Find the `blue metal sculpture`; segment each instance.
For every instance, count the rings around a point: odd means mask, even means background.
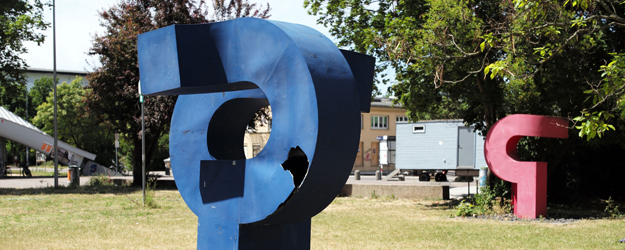
[[[357,153],[360,131],[359,113],[369,111],[373,77],[374,59],[368,56],[340,50],[327,38],[313,29],[301,25],[250,18],[242,18],[218,23],[195,25],[174,25],[140,35],[138,39],[139,61],[143,93],[149,95],[180,95],[173,114],[170,135],[171,164],[178,188],[185,201],[198,218],[198,249],[310,249],[310,219],[324,209],[340,191],[348,177]],[[273,118],[271,135],[265,147],[256,157],[246,160],[243,150],[244,129],[255,112],[271,104]]]

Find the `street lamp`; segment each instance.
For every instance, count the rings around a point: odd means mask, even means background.
[[[53,0],[53,59],[53,74],[54,96],[54,148],[53,146],[54,154],[54,189],[58,188],[58,144],[57,123],[57,87],[56,64],[56,42],[55,9],[56,5],[55,4],[55,0]]]
[[[28,87],[26,87],[26,91],[25,95],[26,99],[26,121],[28,121]],[[26,146],[26,168],[30,167],[29,166],[29,148],[30,147]]]
[[[143,96],[141,92],[141,89],[140,80],[138,84],[138,89],[140,98],[141,108],[141,114],[142,134],[141,133],[142,141],[142,180],[143,202],[144,207],[145,205],[146,195],[145,190],[146,186],[146,182],[145,177],[146,179],[145,170],[145,133],[144,112],[144,100]]]

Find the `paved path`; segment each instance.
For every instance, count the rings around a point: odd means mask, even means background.
[[[391,181],[376,181],[374,176],[361,176],[361,180],[355,180],[353,175],[348,178],[347,184],[391,185],[438,186],[450,186],[450,198],[461,198],[468,194],[467,182],[419,182],[417,176],[406,176],[405,181],[389,180]],[[13,176],[8,178],[0,178],[0,188],[31,188],[54,187],[54,177],[36,177],[30,178]],[[160,180],[173,180],[174,176],[166,176],[164,171],[157,171],[152,173],[154,174],[161,175]],[[67,177],[59,177],[58,182],[60,186],[67,186],[68,184]],[[85,185],[91,177],[89,176],[81,176],[80,181],[81,185]],[[132,180],[132,175],[127,176],[114,176],[110,179],[125,179]],[[475,181],[470,184],[471,190],[471,194],[475,194],[477,190]],[[449,175],[448,179],[452,180],[456,177]]]
[[[54,177],[34,177],[30,178],[24,177],[10,177],[8,178],[4,178],[0,179],[0,188],[17,188],[21,189],[26,188],[33,188],[54,187]],[[59,177],[58,182],[59,186],[67,186],[68,182],[67,177]],[[81,176],[80,181],[81,185],[85,185],[89,181],[90,177],[88,176]]]
[[[32,177],[30,178],[18,176],[15,172],[13,175],[7,178],[0,178],[0,188],[31,188],[54,187],[54,177]],[[173,176],[165,176],[164,171],[155,171],[151,174],[161,175],[160,180],[173,180]],[[58,182],[59,186],[68,186],[68,181],[66,176],[58,176]],[[85,185],[90,181],[91,176],[80,176],[80,185]],[[111,179],[125,179],[132,180],[132,172],[127,176],[111,176]]]

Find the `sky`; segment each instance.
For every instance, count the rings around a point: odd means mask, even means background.
[[[99,17],[97,13],[114,5],[119,0],[99,0],[95,1],[75,0],[56,0],[56,38],[57,70],[90,71],[100,65],[96,57],[87,55],[92,45],[92,39],[95,34],[101,34],[105,31],[100,25]],[[328,33],[328,29],[316,23],[316,17],[307,14],[302,0],[249,0],[266,6],[268,2],[271,7],[271,20],[275,20],[301,24],[314,28],[333,40]],[[53,69],[53,36],[52,27],[45,31],[46,41],[40,46],[33,42],[24,43],[29,51],[21,56],[31,68]],[[52,10],[47,8],[44,12],[44,17],[47,22],[52,23]]]

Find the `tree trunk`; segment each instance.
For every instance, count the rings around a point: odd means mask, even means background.
[[[486,127],[486,135],[494,123],[494,117],[495,115],[493,106],[487,102],[485,98],[482,104],[484,108],[484,117],[483,117]],[[487,97],[484,88],[482,80],[480,77],[481,74],[478,74],[478,76],[476,79],[480,93],[484,96]]]
[[[141,186],[142,180],[142,142],[140,137],[136,137],[133,141],[134,146],[133,155],[133,186],[137,187]],[[145,170],[146,178],[151,170],[151,158],[155,150],[158,145],[158,142],[163,133],[162,132],[162,126],[161,131],[154,134],[150,134],[146,133],[145,142]],[[158,130],[154,128],[150,128],[151,132],[152,131]]]
[[[496,119],[495,118],[494,106],[490,104],[486,101],[486,97],[482,103],[484,110],[484,117],[483,117],[485,124],[485,131],[484,136],[487,136]],[[495,179],[497,179],[494,174],[489,167],[487,173],[487,182],[488,186],[492,188],[495,183]],[[481,78],[481,74],[478,74],[476,81],[480,92],[483,96],[487,95],[484,90],[484,83]]]

